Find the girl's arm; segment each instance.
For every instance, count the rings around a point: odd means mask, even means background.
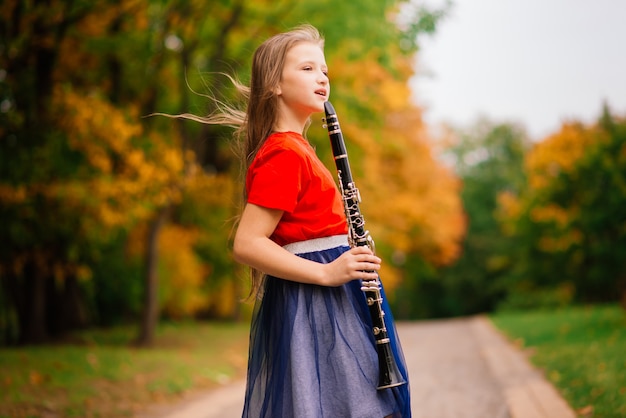
[[[373,254],[368,247],[356,247],[345,253],[329,264],[324,264],[304,259],[289,252],[274,242],[269,238],[275,229],[282,216],[283,212],[279,210],[271,209],[252,204],[246,204],[235,235],[233,253],[236,261],[250,266],[272,276],[299,282],[328,286],[338,286],[354,279],[376,279],[381,260]],[[367,274],[363,271],[375,271]]]

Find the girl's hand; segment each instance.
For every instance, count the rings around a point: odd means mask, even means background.
[[[327,264],[320,263],[296,256],[278,245],[269,238],[275,229],[283,214],[280,210],[266,208],[248,203],[244,208],[235,237],[233,249],[233,255],[237,261],[253,267],[270,275],[297,282],[336,287],[355,279],[375,280],[379,277],[377,272],[380,268],[381,259],[374,255],[368,247],[355,247],[349,250],[332,262]]]
[[[374,280],[378,278],[378,270],[380,269],[381,259],[373,254],[371,250],[367,247],[355,247],[344,253],[331,263],[324,264],[326,280],[324,285],[331,286],[339,286],[352,280],[359,279]]]

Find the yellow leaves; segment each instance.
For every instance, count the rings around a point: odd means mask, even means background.
[[[124,17],[123,21],[127,26],[131,24],[138,30],[145,30],[148,24],[147,15],[147,10],[150,3],[145,0],[125,0],[117,4],[104,7],[94,7],[91,13],[86,16],[79,24],[80,36],[96,37],[105,35],[110,29],[114,22]],[[132,28],[125,28],[128,30]]]
[[[526,169],[529,175],[528,181],[531,188],[536,189],[542,189],[546,187],[562,172],[571,172],[576,162],[584,155],[585,149],[597,139],[594,135],[590,135],[589,131],[580,124],[564,124],[559,132],[550,136],[543,141],[537,144],[528,154],[526,160]]]
[[[418,254],[430,263],[440,265],[450,263],[459,256],[460,242],[465,230],[465,219],[459,194],[460,183],[456,176],[435,159],[423,125],[420,109],[410,107],[406,102],[400,112],[389,112],[386,116],[387,124],[381,141],[376,141],[371,132],[349,123],[345,124],[344,133],[351,149],[357,143],[365,152],[363,159],[363,170],[353,174],[364,200],[361,205],[374,239],[392,247],[404,254]],[[397,278],[392,272],[389,281],[394,284]]]
[[[171,173],[179,173],[182,171],[184,164],[179,150],[174,148],[168,147],[162,147],[156,152],[159,156],[159,160],[167,170]]]
[[[235,182],[232,177],[225,175],[210,175],[200,172],[197,175],[190,177],[187,186],[187,193],[192,196],[197,205],[205,207],[214,207],[219,206],[229,208],[234,205],[233,199],[239,186]]]
[[[388,76],[380,80],[379,91],[379,100],[384,104],[386,111],[390,113],[397,112],[404,110],[410,100],[411,93],[408,84],[402,80],[397,80]]]
[[[541,250],[550,253],[563,252],[569,249],[569,248],[582,242],[583,236],[580,231],[573,229],[571,230],[565,231],[560,235],[548,235],[542,236],[539,240],[538,245]]]
[[[516,217],[520,214],[521,208],[520,202],[516,195],[515,195],[509,191],[501,192],[497,197],[498,205],[502,212],[504,216],[511,217]]]
[[[204,286],[211,269],[195,253],[194,248],[202,234],[197,228],[168,224],[161,229],[158,240],[158,270],[160,294],[160,300],[163,312],[170,317],[179,319],[191,317],[208,304]],[[133,229],[127,243],[127,251],[130,257],[142,259],[146,249],[147,223],[142,223]]]
[[[141,124],[130,122],[121,110],[115,107],[101,97],[94,95],[81,95],[69,89],[57,88],[54,93],[53,105],[58,124],[68,135],[68,140],[71,147],[85,154],[95,168],[102,167],[106,173],[111,168],[111,163],[97,163],[100,159],[122,154],[134,145],[130,141],[142,134]]]
[[[241,295],[237,293],[237,289],[235,284],[235,280],[231,278],[230,280],[224,281],[214,286],[206,293],[212,315],[213,316],[219,318],[225,318],[232,317],[232,313],[236,311],[237,307],[236,305],[240,303]]]
[[[386,290],[389,294],[393,295],[392,290],[397,288],[400,284],[402,280],[402,273],[400,269],[390,266],[389,263],[386,263],[381,266],[380,276]]]
[[[390,222],[392,227],[388,232],[395,231],[395,237],[389,242],[400,243],[399,249],[407,253],[418,252],[428,261],[435,264],[447,264],[457,257],[460,249],[459,243],[465,229],[465,222],[459,194],[460,184],[457,178],[447,169],[434,159],[429,144],[423,140],[424,136],[421,114],[417,108],[413,116],[407,111],[400,114],[390,114],[387,119],[396,120],[387,131],[388,141],[392,141],[393,145],[388,146],[383,158],[380,162],[380,172],[371,173],[379,177],[371,181],[385,182],[376,186],[376,190],[386,195],[377,197],[375,201],[384,202],[380,209],[378,222],[384,225]]]
[[[192,170],[185,184],[184,200],[179,211],[181,224],[166,224],[159,235],[158,246],[159,265],[158,270],[161,292],[161,302],[165,314],[172,318],[187,318],[210,309],[213,314],[227,316],[235,310],[238,297],[234,282],[230,276],[225,280],[218,275],[225,272],[217,272],[215,266],[208,263],[197,252],[198,247],[205,246],[207,242],[214,243],[214,247],[219,248],[220,253],[214,255],[215,259],[226,257],[229,228],[226,224],[232,212],[232,200],[237,188],[236,182],[228,175],[208,175],[198,168]],[[142,259],[146,249],[147,223],[143,222],[132,230],[127,242],[127,253],[130,257]]]
[[[497,195],[497,203],[496,216],[504,233],[509,236],[514,235],[516,230],[516,224],[515,220],[519,218],[522,212],[522,203],[518,197],[509,191],[505,191]]]
[[[556,224],[558,228],[566,228],[568,225],[572,216],[572,215],[562,208],[554,204],[550,204],[542,207],[536,207],[532,209],[531,214],[531,219],[535,222],[542,223],[552,222]]]
[[[130,149],[126,155],[126,162],[129,168],[135,170],[141,175],[148,171],[152,167],[145,166],[144,168],[145,160],[144,155],[142,151],[138,149]]]
[[[193,248],[199,237],[199,233],[196,229],[183,227],[175,225],[166,225],[159,236],[159,273],[162,279],[161,293],[164,312],[172,318],[179,318],[190,317],[206,305],[206,298],[201,290],[209,268],[206,267],[195,253]]]
[[[98,230],[124,227],[148,217],[153,209],[180,200],[180,189],[184,180],[183,174],[184,162],[177,146],[166,142],[154,132],[149,137],[151,153],[147,153],[141,145],[142,126],[135,120],[130,120],[123,109],[117,108],[101,97],[94,95],[83,96],[69,89],[57,88],[54,93],[54,107],[58,126],[66,133],[69,146],[84,157],[86,164],[81,165],[77,174],[73,179],[50,183],[43,192],[49,199],[63,201],[64,207],[80,214],[83,227],[87,233],[98,235]]]
[[[504,193],[498,197],[498,214],[505,232],[513,235],[518,232],[524,233],[528,223],[532,223],[532,244],[545,253],[570,253],[571,262],[579,262],[582,253],[578,247],[585,239],[585,224],[588,220],[587,207],[595,192],[589,189],[589,179],[584,178],[585,170],[581,169],[587,162],[586,158],[593,155],[611,139],[609,133],[600,126],[586,126],[581,123],[565,123],[560,130],[534,146],[528,153],[525,160],[525,169],[528,182],[527,187],[519,198]],[[593,170],[609,170],[617,156],[607,153],[598,157]]]
[[[409,102],[411,92],[405,80],[392,77],[389,73],[381,64],[377,62],[376,51],[372,51],[365,57],[355,60],[335,58],[331,66],[331,79],[337,79],[342,88],[347,88],[354,95],[360,97],[361,101],[366,102],[379,113],[401,111]],[[349,50],[347,40],[344,46]],[[358,77],[353,76],[358,73]]]
[[[546,252],[562,252],[568,249],[572,246],[581,243],[583,238],[582,233],[571,225],[572,221],[578,217],[575,208],[567,210],[554,204],[550,204],[545,206],[538,206],[531,209],[530,216],[531,220],[536,223],[553,224],[552,234],[542,236],[539,240],[538,245],[540,249]]]

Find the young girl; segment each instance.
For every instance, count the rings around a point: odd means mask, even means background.
[[[232,111],[203,120],[210,123],[237,123],[245,140],[246,169],[245,190],[246,201],[235,236],[233,250],[235,259],[258,271],[252,284],[257,296],[251,327],[248,372],[243,417],[292,418],[358,418],[411,417],[408,384],[378,391],[378,361],[371,321],[359,279],[377,279],[381,260],[366,247],[349,248],[347,241],[347,225],[342,201],[333,175],[325,168],[304,136],[312,114],[323,111],[330,92],[328,72],[323,51],[323,40],[315,28],[306,25],[270,38],[257,49],[253,58],[250,88],[242,88],[248,96],[246,115]],[[406,369],[388,306],[385,304],[387,327],[401,372],[406,380]]]

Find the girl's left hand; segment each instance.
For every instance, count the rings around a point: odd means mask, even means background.
[[[378,271],[381,265],[381,259],[375,255],[368,247],[354,247],[349,250],[332,262],[324,265],[326,270],[324,280],[325,286],[339,286],[350,281],[357,279],[374,280],[378,278]]]

